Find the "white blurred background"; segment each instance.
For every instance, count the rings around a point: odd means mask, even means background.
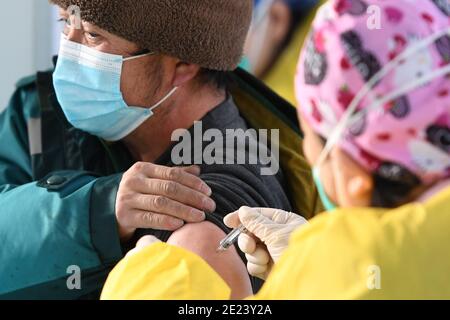
[[[0,39],[1,43],[0,48],[0,112],[5,108],[14,90],[16,82],[23,77],[34,74],[39,70],[46,70],[52,66],[52,56],[57,53],[59,44],[60,23],[57,22],[57,11],[56,7],[50,5],[47,0],[7,0],[2,2],[2,6],[0,10]]]

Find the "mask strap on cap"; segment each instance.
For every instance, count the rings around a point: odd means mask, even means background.
[[[432,81],[437,78],[443,77],[447,74],[450,74],[450,65],[445,66],[447,67],[440,68],[429,74],[421,77],[397,89],[393,92],[389,94],[384,97],[373,102],[367,109],[371,110],[375,110],[383,106],[391,101],[393,101],[411,91]],[[359,115],[355,115],[356,121],[359,119]],[[353,124],[353,118],[352,121]]]
[[[377,84],[384,77],[407,58],[414,55],[417,52],[429,46],[442,37],[446,35],[450,35],[450,28],[447,28],[421,41],[405,50],[402,54],[398,55],[394,60],[390,62],[369,80],[363,88],[358,93],[347,109],[330,136],[326,145],[318,160],[318,166],[324,162],[334,146],[338,143],[345,131],[348,125],[362,116],[362,113],[355,116],[354,114],[361,101],[364,99]],[[377,107],[385,105],[381,102],[384,101],[389,102],[422,85],[449,72],[449,66],[441,68],[426,76],[420,78],[402,87],[381,100],[375,101]]]

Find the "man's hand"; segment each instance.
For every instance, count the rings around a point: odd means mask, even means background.
[[[213,212],[216,207],[214,201],[210,199],[211,189],[199,178],[200,170],[197,166],[182,168],[172,168],[141,162],[136,164],[124,174],[118,190],[116,205],[116,215],[119,227],[119,233],[122,241],[128,241],[138,228],[174,231],[183,226],[185,222],[194,223],[205,221],[205,213]]]

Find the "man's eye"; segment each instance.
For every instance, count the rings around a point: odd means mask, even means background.
[[[99,35],[95,33],[90,32],[86,32],[88,38],[92,40],[94,40],[98,39]]]

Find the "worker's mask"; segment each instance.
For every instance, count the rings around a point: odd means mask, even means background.
[[[130,134],[153,115],[153,111],[169,98],[177,89],[176,87],[167,94],[160,102],[149,108],[129,106],[125,102],[121,92],[121,81],[122,67],[124,62],[150,55],[151,53],[125,58],[119,55],[104,53],[75,42],[69,40],[63,35],[61,39],[60,51],[56,68],[53,77],[54,86],[58,100],[69,122],[76,128],[109,141],[118,141]]]
[[[388,112],[384,108],[390,101],[394,101],[399,98],[415,90],[420,87],[424,86],[436,79],[450,74],[450,64],[445,65],[421,75],[421,76],[401,85],[383,96],[379,97],[373,90],[381,81],[385,77],[421,50],[435,44],[436,40],[445,35],[450,35],[450,27],[416,43],[408,48],[393,60],[387,64],[363,86],[344,113],[335,127],[327,139],[327,143],[318,160],[313,169],[313,177],[318,190],[319,195],[327,211],[334,211],[338,206],[332,202],[325,190],[322,180],[321,173],[321,169],[326,160],[335,146],[344,138],[346,133],[349,128],[361,121],[363,115],[372,112]],[[361,110],[357,109],[363,99],[370,97],[372,100],[371,104]]]

